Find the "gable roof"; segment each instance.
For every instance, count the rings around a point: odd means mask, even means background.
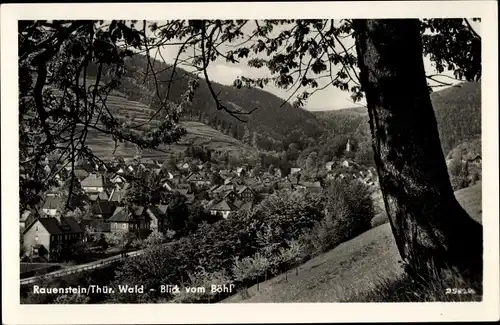
[[[239,201],[235,201],[234,204],[238,209],[243,210],[250,210],[254,207],[254,203],[250,201],[251,202],[249,202],[238,200]]]
[[[108,200],[114,202],[120,202],[125,194],[125,191],[121,190],[113,189],[113,190],[110,195]]]
[[[296,185],[307,187],[305,188],[322,188],[321,185],[322,184],[318,181],[314,182],[300,182]]]
[[[81,181],[81,186],[84,187],[103,187],[107,184],[103,175],[98,175],[94,173],[91,174],[89,174],[86,178]]]
[[[225,200],[223,200],[213,205],[210,209],[210,210],[223,211],[235,211],[239,209],[233,204],[232,203]]]
[[[58,196],[47,196],[42,207],[42,209],[56,209],[58,210],[63,208],[63,205],[64,203],[62,198]]]
[[[152,205],[148,207],[147,211],[150,216],[152,215],[153,216],[159,220],[164,219],[166,218],[166,214],[168,206],[166,205]]]
[[[26,233],[38,220],[44,228],[52,235],[65,234],[78,233],[82,233],[83,230],[78,223],[76,219],[69,217],[61,217],[60,221],[54,217],[43,217],[37,219],[33,222],[25,229],[23,233]]]
[[[247,186],[245,186],[241,187],[238,191],[238,194],[241,194],[247,190],[250,190],[253,194],[253,190]]]

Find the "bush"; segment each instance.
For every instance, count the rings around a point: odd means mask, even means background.
[[[371,221],[374,216],[374,209],[370,189],[364,184],[356,182],[331,181],[324,194],[325,206],[325,216],[324,220],[319,221],[309,233],[302,236],[302,240],[305,246],[314,254],[318,254],[331,249],[339,244],[352,238],[371,228]]]
[[[83,294],[71,294],[67,295],[63,295],[59,296],[54,300],[54,304],[88,304],[90,300],[90,299],[87,295]]]
[[[263,275],[266,276],[264,280],[267,280],[267,275],[270,264],[269,260],[266,257],[259,253],[254,254],[256,255],[250,257],[246,257],[242,259],[236,258],[234,260],[234,264],[232,268],[232,273],[235,280],[239,282],[245,283],[251,281],[257,280],[257,284],[259,281],[259,277]]]
[[[371,221],[371,224],[372,228],[382,225],[389,222],[389,220],[387,215],[385,212],[377,214]]]
[[[191,303],[210,302],[214,300],[216,296],[219,297],[219,293],[211,291],[212,285],[228,285],[231,281],[230,277],[223,271],[210,273],[203,269],[190,276],[191,282],[191,288],[197,288],[196,292],[189,292],[185,289],[189,287],[180,287],[180,293],[175,294],[171,302],[182,303]],[[205,289],[198,289],[203,288]]]

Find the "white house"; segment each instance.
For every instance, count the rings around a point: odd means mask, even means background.
[[[327,171],[331,171],[334,165],[334,162],[332,161],[330,161],[326,163],[325,166],[325,167]]]
[[[103,175],[91,174],[85,178],[85,179],[81,181],[81,186],[84,191],[88,193],[89,192],[95,193],[96,192],[102,192],[105,190],[106,186],[106,181]]]
[[[214,204],[210,209],[210,212],[212,215],[221,214],[224,219],[227,219],[231,214],[232,213],[238,210],[238,208],[233,204],[232,203],[225,200],[223,200],[218,203]]]

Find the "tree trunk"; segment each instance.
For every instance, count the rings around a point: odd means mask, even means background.
[[[386,210],[399,251],[409,273],[415,272],[422,277],[430,269],[453,268],[469,279],[480,280],[482,275],[482,226],[473,220],[458,203],[453,192],[440,142],[437,125],[425,76],[419,23],[417,19],[354,20],[355,35],[361,86],[366,96],[376,165]]]

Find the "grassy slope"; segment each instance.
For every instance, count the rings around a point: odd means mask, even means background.
[[[145,150],[143,154],[144,158],[163,158],[171,154],[185,150],[188,146],[193,145],[205,146],[215,151],[226,151],[233,152],[252,151],[253,149],[239,141],[216,130],[203,123],[187,121],[180,123],[187,129],[187,135],[181,139],[179,143],[174,145],[161,147],[160,150]],[[148,121],[151,110],[144,104],[134,101],[130,101],[117,93],[116,96],[109,96],[107,100],[107,106],[116,118],[127,116],[132,117],[133,123],[139,123]],[[88,141],[89,145],[93,150],[95,154],[102,158],[110,158],[113,154],[114,144],[108,136],[94,132],[89,135]],[[116,155],[126,158],[133,157],[136,153],[134,146],[131,144],[126,145],[120,144],[116,150]],[[158,123],[158,120],[153,120],[153,123]]]
[[[398,264],[399,256],[391,231],[389,224],[385,224],[374,228],[326,253],[316,257],[300,266],[297,277],[294,269],[287,272],[288,281],[285,280],[285,273],[258,285],[260,290],[255,285],[248,290],[249,298],[244,300],[241,292],[223,301],[224,302],[330,302],[336,302],[349,299],[350,296],[365,291],[369,291],[384,280],[397,278],[402,272]],[[476,221],[481,221],[481,182],[474,186],[460,190],[455,193],[458,200]]]

